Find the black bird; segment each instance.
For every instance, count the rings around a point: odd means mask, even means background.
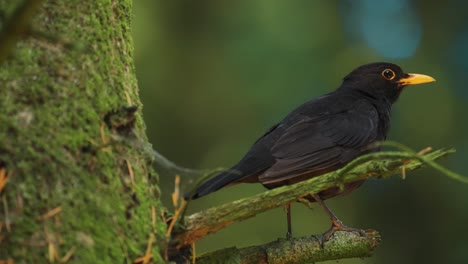
[[[385,140],[390,126],[390,119],[392,104],[396,102],[400,94],[405,86],[436,81],[432,77],[420,74],[406,74],[398,65],[382,62],[363,65],[357,68],[347,75],[339,88],[335,91],[303,104],[289,114],[280,122],[269,129],[262,137],[257,140],[241,161],[228,170],[206,181],[190,194],[186,195],[186,199],[196,199],[218,190],[223,187],[239,183],[260,183],[269,189],[302,181],[318,175],[338,169],[358,157],[366,153],[378,151],[378,147],[369,148],[370,144]],[[338,195],[349,192],[360,186],[364,181],[348,183],[342,191],[337,187],[328,189],[316,194],[311,195],[329,215],[332,221],[332,227],[323,237],[326,241],[337,230],[354,230],[343,225],[326,206],[322,201]],[[287,206],[288,224],[288,238],[291,234],[290,213],[290,206]]]

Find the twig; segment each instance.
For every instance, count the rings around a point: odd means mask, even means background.
[[[62,208],[59,206],[49,211],[44,214],[37,217],[37,220],[42,221],[46,220],[52,217],[61,212]]]
[[[168,227],[166,232],[166,236],[170,236],[175,225],[176,224],[181,213],[184,209],[186,205],[186,201],[184,200],[182,200],[180,207],[178,207],[175,211],[171,221]]]
[[[285,186],[262,193],[255,196],[239,200],[193,214],[185,218],[186,229],[175,235],[170,244],[178,248],[187,246],[207,235],[218,231],[233,223],[241,221],[252,217],[259,213],[294,202],[300,197],[313,193],[317,193],[323,190],[339,185],[340,183],[357,181],[369,178],[375,176],[388,176],[399,171],[403,160],[413,159],[411,162],[405,165],[407,170],[411,171],[420,167],[424,164],[428,164],[433,167],[440,167],[439,171],[446,171],[446,169],[432,161],[446,155],[454,152],[454,150],[438,150],[421,157],[416,154],[401,152],[381,152],[369,154],[361,157],[350,163],[340,170],[322,175],[290,186]]]
[[[148,241],[146,250],[145,255],[134,260],[134,263],[140,263],[145,264],[149,263],[149,262],[153,257],[151,250],[152,249],[152,245],[154,241],[155,238],[153,234],[150,234],[149,240]]]
[[[129,160],[126,160],[127,168],[130,178],[132,186],[132,191],[133,193],[137,192],[135,190],[136,183],[135,182],[134,172]]]
[[[68,261],[73,255],[76,250],[76,247],[75,246],[71,246],[73,247],[62,257],[60,261],[61,263],[65,263],[68,262]]]
[[[12,174],[12,172],[6,173],[6,169],[3,167],[1,168],[0,169],[0,193],[2,192]]]
[[[181,183],[180,176],[176,174],[174,186],[174,191],[171,196],[172,200],[172,201],[174,208],[177,208],[180,200],[181,200],[180,187],[180,181]]]
[[[235,248],[230,248],[208,253],[197,258],[197,264],[210,263],[238,263],[247,264],[262,263],[266,264],[273,263],[313,263],[319,261],[333,260],[347,258],[360,258],[370,256],[373,251],[380,242],[380,236],[375,230],[366,230],[366,236],[361,236],[353,232],[349,232],[337,231],[322,247],[319,236],[314,235],[300,238],[284,239],[277,240],[264,245],[254,246],[239,249]]]

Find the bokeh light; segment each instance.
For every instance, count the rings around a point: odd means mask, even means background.
[[[353,34],[355,38],[360,38],[367,43],[368,46],[373,49],[384,58],[393,59],[401,59],[410,57],[415,53],[421,41],[422,27],[420,20],[416,11],[412,6],[410,0],[393,0],[383,1],[361,0],[349,1],[342,3],[345,7],[343,13],[345,17],[346,24],[345,26],[350,34]]]

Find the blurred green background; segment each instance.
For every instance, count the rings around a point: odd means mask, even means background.
[[[443,160],[443,165],[468,176],[466,160],[468,153],[468,89],[466,82],[468,71],[468,2],[459,0],[435,1],[390,0],[386,1],[358,0],[353,1],[307,0],[248,0],[162,1],[134,0],[134,25],[136,67],[150,140],[156,150],[181,166],[196,168],[229,167],[238,161],[256,139],[298,105],[337,88],[346,74],[355,67],[368,62],[387,61],[401,65],[405,71],[428,74],[436,78],[436,83],[406,88],[394,108],[389,139],[400,142],[416,150],[426,147],[455,147],[459,152]],[[346,225],[364,229],[371,228],[381,231],[383,242],[372,258],[340,261],[346,263],[468,263],[468,186],[454,181],[433,170],[427,168],[410,175],[405,181],[396,176],[389,180],[371,180],[350,195],[329,200],[328,204]],[[197,254],[234,245],[240,247],[269,242],[285,235],[287,221],[281,207],[227,228],[197,243]],[[325,231],[331,224],[320,208],[310,210],[296,203],[293,207],[293,230],[296,237]],[[244,184],[223,190],[193,202],[190,208],[192,212],[264,191],[262,186]],[[162,174],[161,181],[165,204],[171,209],[170,194],[173,189],[174,175]],[[184,179],[184,187],[189,188],[194,179]]]

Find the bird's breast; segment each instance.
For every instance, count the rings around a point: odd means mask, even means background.
[[[386,139],[390,128],[391,109],[391,105],[390,107],[382,107],[378,109],[379,117],[378,136],[381,138],[377,138],[378,141],[382,141]]]

